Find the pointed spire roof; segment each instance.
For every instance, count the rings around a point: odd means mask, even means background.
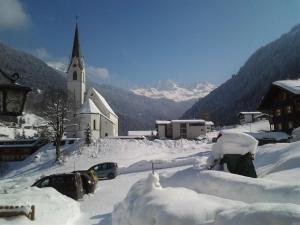
[[[76,57],[81,58],[81,54],[80,45],[79,38],[78,23],[76,18],[76,25],[74,38],[73,47],[72,54],[72,58],[76,56]]]

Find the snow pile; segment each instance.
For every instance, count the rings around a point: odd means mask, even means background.
[[[300,176],[300,153],[299,149],[300,145],[300,142],[296,142],[292,143],[288,143],[274,144],[265,145],[260,147],[254,162],[258,175],[267,179],[270,179],[278,181],[287,181],[290,183],[298,183]]]
[[[251,203],[259,202],[263,203],[287,203],[300,204],[300,184],[288,184],[260,178],[250,178],[220,171],[212,171],[204,170],[201,168],[194,167],[179,171],[169,177],[161,177],[161,183],[163,187],[184,187],[195,191],[199,193],[203,193],[224,198]]]
[[[235,201],[199,193],[187,188],[177,188],[169,187],[163,188],[160,184],[158,174],[150,174],[147,179],[142,180],[133,185],[126,197],[122,202],[116,205],[112,215],[112,225],[137,225],[141,224],[148,225],[180,225],[184,224],[189,225],[199,225],[203,224],[218,225],[226,225],[241,224],[246,225],[261,224],[284,225],[291,224],[300,220],[300,206],[291,204],[249,204],[238,201]]]
[[[220,136],[217,141],[212,147],[211,155],[209,159],[209,163],[211,164],[214,160],[222,158],[224,154],[239,154],[244,155],[248,153],[255,155],[257,149],[258,143],[258,141],[253,137],[247,134],[233,131],[221,131]]]
[[[59,193],[52,188],[45,188],[41,189],[33,187],[14,193],[6,194],[2,194],[0,200],[0,205],[3,206],[7,205],[20,206],[35,205],[35,219],[33,222],[24,216],[11,217],[8,219],[4,218],[0,218],[0,224],[3,225],[12,225],[10,224],[19,225],[33,224],[54,225],[62,225],[60,224],[69,225],[74,224],[78,220],[80,216],[80,206],[78,202]]]

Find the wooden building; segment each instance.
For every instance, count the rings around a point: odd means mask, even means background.
[[[289,134],[291,133],[293,129],[300,126],[300,80],[283,80],[274,82],[269,90],[262,100],[258,108],[260,110],[269,114],[270,116],[270,123],[275,131],[283,131]]]
[[[0,143],[0,162],[3,161],[21,161],[31,155],[35,152],[41,147],[46,144],[46,142],[40,139],[34,139],[30,140],[1,140]]]

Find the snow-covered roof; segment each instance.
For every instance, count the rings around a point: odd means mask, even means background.
[[[164,125],[169,124],[172,122],[170,121],[160,120],[156,120],[156,124],[159,125]]]
[[[215,124],[211,121],[205,121],[205,125],[209,125],[213,126]]]
[[[262,112],[257,112],[259,111],[255,112],[241,112],[239,113],[245,115],[254,114],[262,114]]]
[[[300,79],[296,79],[298,80],[282,80],[274,82],[273,81],[273,85],[275,85],[287,90],[295,94],[299,95],[300,93]]]
[[[252,136],[258,140],[262,140],[266,139],[277,140],[275,141],[285,140],[289,139],[289,135],[283,132],[267,132],[251,133],[249,132],[248,134]]]
[[[117,117],[118,117],[115,113],[111,108],[105,99],[98,91],[93,88],[91,88],[89,92],[91,96],[92,92],[93,93],[97,96],[97,98],[101,101],[108,111]]]
[[[192,119],[188,120],[171,120],[172,123],[205,123],[205,120],[199,119]]]
[[[88,99],[88,100],[84,102],[80,109],[80,114],[102,114],[95,104],[91,99]]]
[[[156,135],[157,131],[154,131],[150,130],[148,131],[128,131],[128,136],[147,136]]]

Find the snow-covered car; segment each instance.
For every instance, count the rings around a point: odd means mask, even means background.
[[[111,179],[115,178],[118,174],[118,167],[117,163],[113,162],[103,162],[105,163],[101,163],[93,166],[88,170],[94,170],[98,178],[104,178]]]
[[[221,131],[219,135],[215,144],[213,145],[211,153],[208,159],[208,169],[222,170],[241,175],[255,178],[257,177],[253,163],[254,157],[257,151],[258,141],[253,137],[247,134],[239,132],[227,131]]]
[[[32,186],[35,186],[41,188],[47,187],[51,187],[57,190],[58,192],[76,200],[80,199],[83,197],[84,191],[81,177],[79,173],[66,173],[64,174],[56,174],[44,177],[34,183]]]

